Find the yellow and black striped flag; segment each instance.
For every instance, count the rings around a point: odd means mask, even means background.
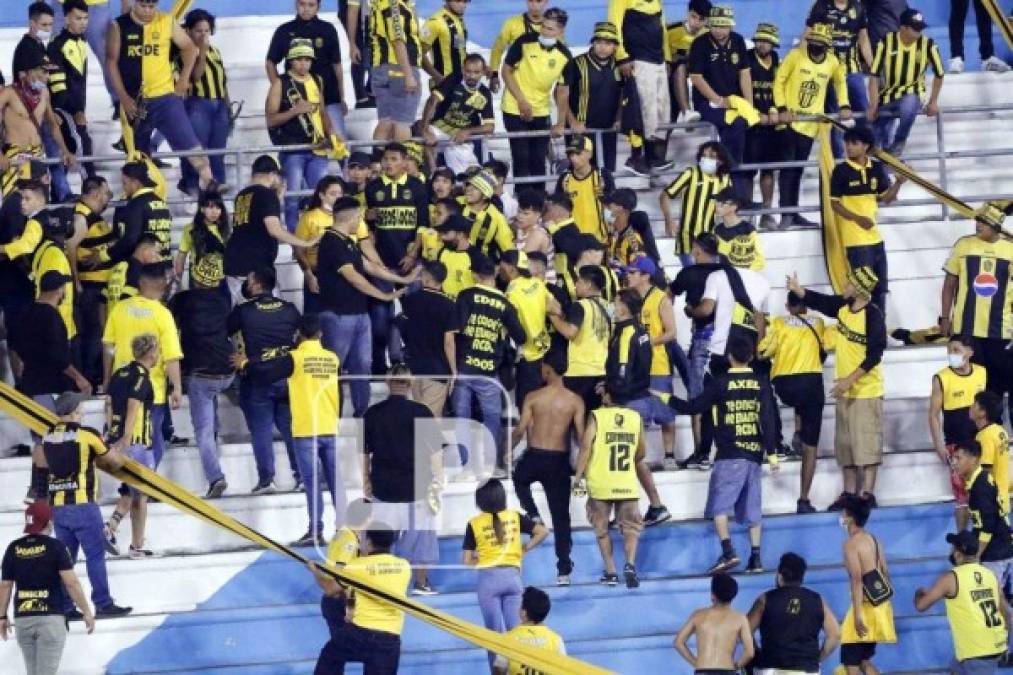
[[[983,0],[983,4],[991,18],[995,22],[1007,45],[1013,50],[1013,22],[1007,17],[999,6],[997,0]]]

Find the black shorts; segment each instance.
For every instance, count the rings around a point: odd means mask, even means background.
[[[863,662],[871,660],[874,656],[876,651],[877,643],[853,643],[849,644],[842,644],[840,650],[841,664],[845,666],[856,667],[860,666]]]
[[[888,277],[887,256],[884,244],[880,242],[875,244],[846,247],[846,254],[849,265],[852,269],[863,266],[868,266],[875,272],[879,280],[873,294],[884,294],[888,292]]]
[[[1007,349],[1008,340],[994,338],[974,338],[974,351],[971,361],[985,368],[987,375],[987,389],[1001,395],[1008,391],[1013,392],[1013,351]]]
[[[605,376],[564,376],[564,386],[568,389],[582,398],[585,404],[587,413],[600,407],[602,403],[601,396],[595,391],[596,387],[599,383],[604,382]]]
[[[766,126],[758,126],[747,130],[744,162],[748,164],[777,162],[784,161],[785,135],[783,131],[777,131],[774,127]],[[762,174],[770,174],[774,170],[762,170]],[[747,175],[755,175],[756,171],[743,172]]]
[[[772,382],[775,392],[782,403],[794,409],[801,419],[800,427],[797,431],[803,444],[810,446],[817,446],[819,441],[825,397],[823,378],[819,373],[807,373],[775,377]]]

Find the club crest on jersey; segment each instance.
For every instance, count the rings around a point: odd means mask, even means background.
[[[997,277],[989,273],[980,273],[974,278],[973,287],[975,294],[980,297],[987,298],[993,297],[998,291],[999,286]]]

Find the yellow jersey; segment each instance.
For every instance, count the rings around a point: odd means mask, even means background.
[[[876,224],[879,200],[891,186],[891,181],[882,163],[868,159],[865,165],[861,165],[847,158],[835,167],[831,175],[830,188],[831,200],[836,201],[855,214],[868,218]],[[841,237],[845,247],[863,246],[882,243],[882,236],[878,228],[865,229],[850,219],[837,216],[841,229]]]
[[[848,305],[844,305],[837,313],[838,323],[830,339],[825,338],[828,343],[828,348],[832,347],[836,350],[835,379],[847,377],[858,368],[867,356],[867,311],[877,311],[872,304],[857,312],[853,312]],[[882,397],[884,393],[882,370],[882,363],[879,363],[861,377],[844,396],[851,398],[860,399]]]
[[[830,85],[834,87],[838,103],[842,107],[850,105],[845,79],[846,69],[838,60],[834,54],[828,51],[821,63],[814,62],[802,46],[791,50],[776,72],[773,91],[775,105],[778,109],[806,115],[821,114],[825,111],[826,96]],[[795,131],[810,138],[815,138],[820,125],[816,122],[795,121],[790,125]]]
[[[586,471],[588,497],[598,500],[635,500],[639,498],[639,483],[636,473],[636,455],[643,429],[640,414],[632,409],[620,407],[602,407],[592,412],[596,425],[596,431]]]
[[[954,567],[951,571],[956,580],[957,590],[955,598],[945,598],[946,615],[949,622],[957,661],[997,656],[1005,653],[1007,645],[1007,623],[1002,611],[999,584],[993,572],[979,562],[969,562]]]
[[[422,46],[415,4],[412,0],[372,0],[369,4],[369,24],[366,32],[369,42],[369,53],[372,67],[383,65],[399,66],[394,47],[396,41],[404,42],[410,67],[419,67]],[[390,68],[390,78],[405,77],[400,68]],[[396,6],[397,15],[393,10]]]
[[[473,252],[469,250],[460,251],[443,247],[435,258],[446,266],[447,276],[442,285],[442,292],[452,299],[456,299],[459,294],[465,290],[474,286],[474,280],[471,268],[471,263]]]
[[[410,563],[406,560],[388,553],[355,557],[346,564],[345,570],[354,576],[363,577],[373,586],[384,593],[401,598],[405,597],[412,573]],[[356,593],[352,624],[366,629],[400,635],[403,628],[404,612],[386,601],[376,599],[366,593]]]
[[[1004,513],[1009,513],[1010,504],[1009,497],[1009,436],[1001,424],[990,424],[978,432],[975,438],[980,444],[982,449],[981,464],[989,467],[996,484],[999,497]]]
[[[338,429],[338,419],[340,415],[340,402],[338,376],[340,370],[339,357],[333,352],[323,347],[319,339],[306,339],[288,353],[294,367],[288,379],[288,389],[292,420],[291,431],[293,438],[303,438],[321,436],[336,436]]]
[[[521,642],[528,646],[547,650],[560,655],[567,655],[563,639],[554,631],[543,624],[528,625],[522,624],[508,631],[506,637]],[[539,675],[541,671],[536,671],[532,668],[511,659],[508,663],[508,675]]]
[[[49,240],[45,240],[36,250],[32,261],[31,272],[35,288],[35,298],[38,299],[41,293],[41,278],[48,272],[53,271],[71,277],[71,270],[69,260],[61,247]],[[57,309],[66,328],[68,340],[73,338],[78,334],[74,317],[74,308],[75,286],[71,280],[64,285],[64,295]]]
[[[723,223],[716,226],[713,231],[717,241],[719,255],[728,258],[735,259],[743,256],[742,251],[752,252],[752,263],[747,268],[754,271],[761,272],[765,269],[765,257],[762,246],[762,241],[756,229],[746,220],[732,227],[727,227]]]
[[[712,231],[715,225],[714,221],[715,203],[713,198],[719,192],[732,184],[729,175],[705,174],[697,165],[687,168],[671,183],[665,189],[665,195],[674,200],[679,194],[683,193],[679,232],[676,241],[676,254],[687,254],[691,252],[693,240],[700,234]]]
[[[523,527],[521,514],[512,510],[505,510],[496,514],[501,526],[502,540],[497,540],[492,513],[482,513],[470,520],[468,524],[464,542],[464,549],[474,551],[478,559],[477,565],[479,569],[493,567],[510,566],[520,568],[523,555],[522,530],[531,528]]]
[[[129,12],[120,16],[116,20],[120,35],[120,51],[118,65],[125,90],[131,97],[151,99],[173,94],[175,90],[175,81],[170,52],[175,24],[172,15],[156,11],[153,19],[145,24],[137,23]]]
[[[706,31],[706,27],[695,35],[689,33],[685,26],[685,22],[670,23],[666,28],[666,39],[671,56],[671,60],[676,66],[688,61],[689,51],[696,36]]]
[[[664,334],[664,327],[661,320],[661,307],[663,302],[669,302],[666,293],[655,286],[651,286],[644,300],[640,316],[641,323],[652,340]],[[657,344],[652,346],[652,357],[650,375],[655,376],[667,377],[671,375],[672,369],[666,344]]]
[[[360,545],[358,536],[354,531],[347,527],[342,527],[336,531],[334,536],[329,544],[327,552],[327,560],[339,566],[345,566],[359,555]]]
[[[565,375],[569,377],[604,376],[608,350],[608,343],[611,332],[611,320],[602,300],[600,297],[580,299],[576,304],[582,316],[577,335],[568,344],[568,367]],[[573,306],[567,315],[568,321],[573,315]]]
[[[547,328],[547,309],[551,296],[544,282],[540,279],[529,277],[518,277],[509,283],[506,290],[506,297],[516,309],[519,320],[525,330],[527,340],[521,347],[521,357],[526,361],[537,361],[547,353],[551,343]]]
[[[562,74],[566,63],[572,58],[569,49],[561,42],[548,49],[542,47],[536,34],[527,34],[517,39],[510,47],[504,59],[504,65],[510,65],[518,87],[530,105],[534,117],[546,117],[550,116],[552,95],[556,86],[565,83]],[[501,110],[504,114],[519,115],[518,102],[507,88],[502,95]]]
[[[94,466],[96,458],[107,453],[108,449],[95,430],[73,423],[65,423],[61,422],[50,429],[43,438],[42,447],[49,469],[49,477],[48,482],[49,500],[52,506],[63,506],[98,502],[99,494],[99,478]]]
[[[462,210],[461,215],[472,223],[472,227],[469,236],[471,243],[479,248],[484,255],[490,255],[495,260],[505,252],[514,249],[515,245],[513,232],[504,214],[494,204],[488,204],[486,208],[480,211],[476,211],[466,206]]]
[[[975,337],[1007,340],[1013,338],[1013,311],[1009,311],[1013,303],[1013,240],[1003,236],[995,242],[987,242],[973,235],[963,237],[957,241],[944,267],[946,273],[958,277],[959,282],[952,317],[953,334],[971,335]]]
[[[823,344],[825,329],[824,321],[818,317],[788,315],[774,317],[764,338],[760,343],[758,349],[762,357],[772,359],[770,379],[785,376],[811,373],[822,374],[824,365],[820,359],[820,349]]]
[[[977,433],[975,425],[968,415],[977,393],[986,390],[987,372],[983,366],[972,363],[970,373],[962,375],[950,367],[943,368],[933,376],[939,382],[942,396],[943,431],[946,444],[955,444],[973,439]]]
[[[437,72],[444,76],[461,73],[463,69],[463,63],[467,53],[467,30],[463,17],[444,7],[428,19],[422,27],[421,38],[423,45],[432,52],[431,58],[433,66]]]
[[[318,207],[304,211],[300,217],[295,232],[295,236],[307,241],[320,237],[328,229],[333,225],[334,219],[333,213]],[[311,271],[315,271],[317,267],[319,244],[305,250],[305,255]]]
[[[36,218],[32,217],[27,220],[23,231],[20,235],[10,242],[0,247],[0,249],[8,260],[14,260],[19,257],[34,253],[41,242],[43,233],[41,225]]]
[[[114,350],[114,358],[112,367],[114,371],[133,360],[131,343],[134,338],[143,334],[152,334],[157,338],[159,349],[159,359],[149,371],[154,397],[154,405],[166,403],[167,384],[164,363],[183,359],[177,328],[171,313],[161,302],[136,295],[116,303],[109,315],[102,338],[103,343]]]
[[[559,177],[557,184],[557,192],[563,192],[571,198],[573,204],[572,217],[581,233],[593,235],[600,243],[608,242],[609,227],[605,220],[603,198],[614,189],[614,182],[609,174],[601,169],[593,168],[587,176],[579,178],[570,170]]]

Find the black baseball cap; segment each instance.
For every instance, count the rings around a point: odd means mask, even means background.
[[[355,151],[357,152],[352,152],[348,159],[348,166],[356,166],[362,168],[369,168],[372,162],[370,154],[362,151]]]
[[[444,223],[437,228],[439,232],[457,232],[466,234],[470,234],[472,223],[463,216],[459,214],[451,214],[444,222]]]
[[[122,175],[136,180],[146,187],[153,187],[157,184],[151,178],[148,171],[148,167],[146,163],[138,161],[124,163],[121,171]]]
[[[277,161],[273,156],[264,154],[255,159],[252,165],[252,174],[258,174],[281,173],[280,167]]]
[[[907,26],[916,30],[920,31],[926,28],[927,24],[924,19],[924,15],[919,10],[912,8],[908,8],[902,12],[899,22],[901,26]]]
[[[741,203],[740,199],[734,188],[730,187],[726,187],[714,195],[714,201],[724,203],[733,203],[738,207]]]
[[[51,270],[42,275],[40,282],[40,292],[49,292],[57,290],[63,287],[72,280],[71,276],[55,270]]]
[[[948,533],[945,538],[947,543],[952,545],[964,555],[972,556],[977,555],[979,547],[979,542],[978,537],[972,532],[967,530],[957,533]]]

